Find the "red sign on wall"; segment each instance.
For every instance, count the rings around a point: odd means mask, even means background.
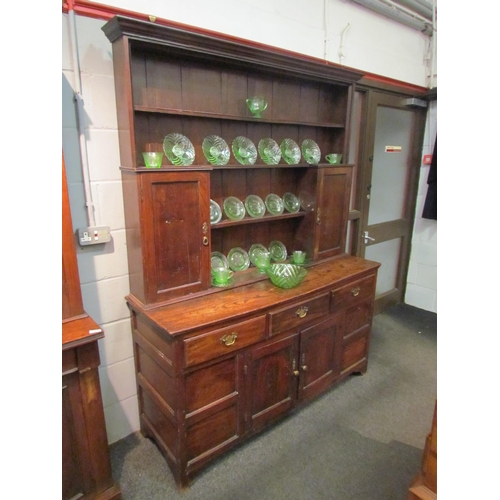
[[[427,165],[432,163],[432,156],[431,154],[429,155],[424,155],[423,160],[423,164]]]

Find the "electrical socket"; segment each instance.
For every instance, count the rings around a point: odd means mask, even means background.
[[[80,246],[84,246],[98,244],[102,244],[111,241],[110,232],[110,226],[94,226],[92,227],[88,227],[77,229],[76,233]]]

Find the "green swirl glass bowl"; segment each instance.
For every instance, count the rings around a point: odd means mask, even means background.
[[[278,263],[276,264],[271,264],[265,271],[273,284],[278,287],[286,289],[293,288],[299,285],[307,273],[307,270],[303,267],[297,265],[285,263]]]

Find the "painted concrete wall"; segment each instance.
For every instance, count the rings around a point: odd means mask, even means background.
[[[123,206],[119,165],[118,141],[111,46],[100,28],[105,22],[76,15],[76,27],[85,115],[85,131],[91,191],[96,225],[111,226],[111,243],[77,249],[77,255],[85,310],[101,325],[105,332],[105,338],[99,341],[101,360],[100,375],[108,437],[110,444],[138,430],[139,424],[129,313],[124,299],[129,290]],[[428,74],[426,63],[428,38],[413,30],[382,18],[345,0],[331,0],[325,3],[321,0],[243,0],[236,2],[229,0],[206,2],[199,0],[169,1],[152,0],[144,1],[121,0],[107,3],[111,5],[249,39],[317,57],[343,63],[347,66],[423,86],[427,86]],[[62,14],[62,135],[74,229],[88,226],[78,144],[78,138],[73,100],[75,77],[72,65],[68,26],[69,16]],[[431,230],[424,225],[415,224],[421,250],[412,252],[412,287],[427,287],[423,265],[427,262],[425,239],[431,239]],[[408,295],[414,305],[428,309],[428,301],[420,301],[417,293],[410,294],[410,288]],[[342,62],[338,54],[342,32],[348,26],[343,38]]]

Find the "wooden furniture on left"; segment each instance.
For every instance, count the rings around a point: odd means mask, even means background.
[[[408,500],[437,500],[437,400],[436,400],[431,430],[427,436],[423,456],[421,470],[412,483],[409,489]]]
[[[84,312],[79,279],[66,178],[64,158],[62,164],[62,340],[62,499],[103,500],[119,500],[121,496],[120,488],[112,479],[111,468],[98,371],[100,361],[97,340],[104,337],[102,329]]]

